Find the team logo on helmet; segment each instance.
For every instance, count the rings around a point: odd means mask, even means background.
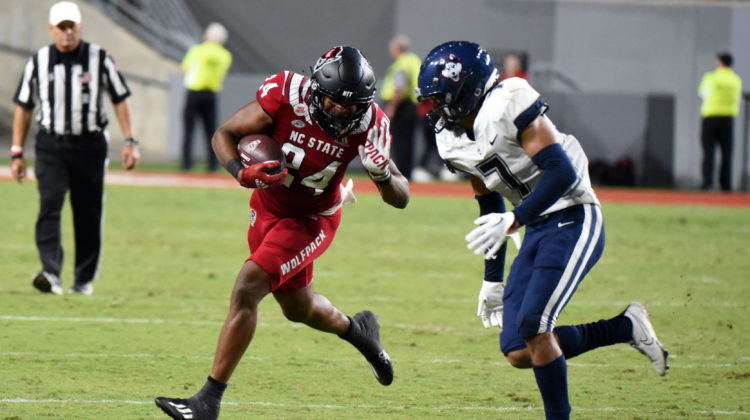
[[[318,59],[313,69],[313,73],[319,70],[320,68],[329,63],[339,61],[342,59],[341,52],[344,50],[340,47],[334,47],[323,55],[323,56]]]
[[[442,59],[443,63],[443,69],[441,72],[441,76],[446,79],[450,80],[454,82],[458,82],[461,77],[461,73],[463,69],[463,65],[461,61],[452,52],[447,59]]]

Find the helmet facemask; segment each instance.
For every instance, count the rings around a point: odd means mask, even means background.
[[[440,92],[436,92],[430,95],[418,95],[418,100],[421,102],[428,100],[433,101],[433,109],[425,114],[423,118],[432,129],[437,133],[438,133],[444,129],[452,130],[456,128],[457,122],[454,117],[454,112],[446,102],[444,93]]]
[[[353,131],[360,123],[368,111],[371,101],[361,101],[355,102],[340,98],[326,91],[315,81],[312,81],[310,106],[311,114],[313,118],[322,130],[332,137],[339,138],[345,137]],[[325,110],[324,101],[325,96],[326,97],[346,107],[353,105],[356,106],[354,114],[344,115],[335,115]]]
[[[313,118],[323,131],[334,138],[343,138],[353,132],[360,124],[362,120],[367,114],[374,97],[376,79],[371,66],[365,57],[357,49],[350,47],[334,47],[321,57],[311,71],[312,75],[310,103],[310,110]],[[324,101],[326,97],[347,108],[353,105],[356,109],[353,113],[346,115],[336,115],[325,110]]]

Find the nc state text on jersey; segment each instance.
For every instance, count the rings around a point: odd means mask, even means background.
[[[289,137],[289,140],[300,145],[305,145],[309,149],[316,150],[334,157],[338,159],[342,158],[344,151],[343,147],[330,143],[325,140],[312,137],[306,138],[306,134],[291,130]]]

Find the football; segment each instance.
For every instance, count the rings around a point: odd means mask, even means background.
[[[262,134],[252,134],[241,138],[238,144],[238,151],[240,159],[246,168],[254,164],[272,161],[279,161],[281,164],[278,169],[268,173],[273,174],[281,172],[285,167],[286,161],[285,156],[280,147],[273,138]]]

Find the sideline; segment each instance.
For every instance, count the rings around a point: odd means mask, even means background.
[[[601,201],[607,203],[627,203],[673,205],[691,205],[750,208],[750,194],[746,193],[697,192],[691,191],[629,188],[596,187],[595,191]],[[229,188],[238,188],[237,184],[228,174],[221,172],[214,174],[153,172],[136,170],[135,171],[109,170],[104,180],[107,185],[117,185],[163,187]],[[410,183],[410,192],[415,195],[454,197],[471,197],[473,193],[468,182],[435,182],[431,183]],[[355,178],[355,194],[368,193],[377,193],[377,187],[363,178]],[[12,182],[9,166],[0,166],[0,181]],[[33,168],[29,168],[25,182],[35,181]]]

